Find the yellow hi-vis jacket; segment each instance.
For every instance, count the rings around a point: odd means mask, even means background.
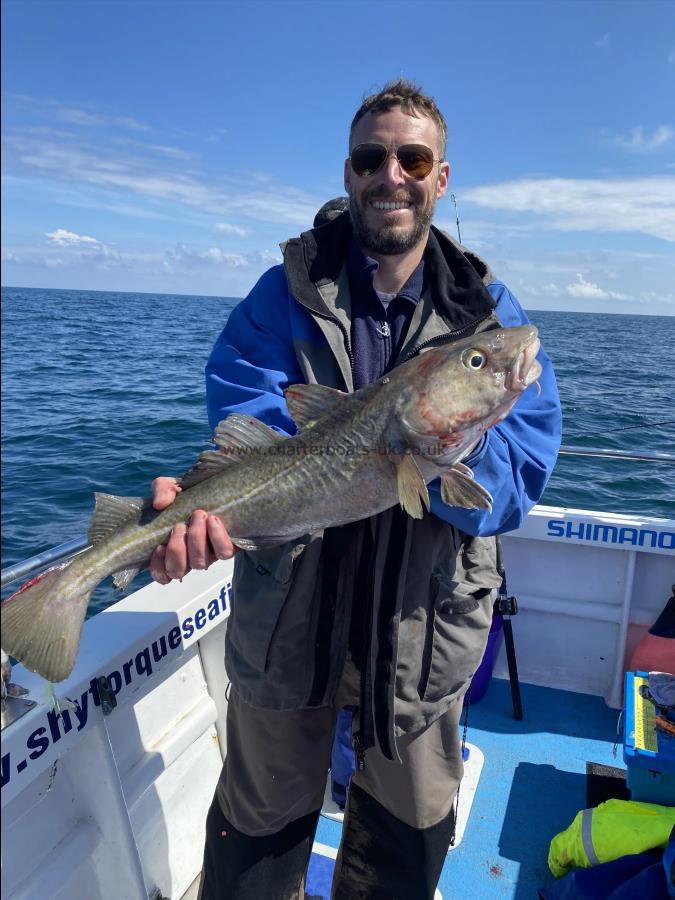
[[[569,827],[554,837],[550,845],[548,863],[553,876],[560,877],[575,867],[585,868],[619,858],[625,855],[639,853],[667,845],[671,831],[675,825],[675,808],[648,803],[611,799],[594,808],[582,810],[578,813]]]

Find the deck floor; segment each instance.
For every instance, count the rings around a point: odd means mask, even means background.
[[[619,712],[608,708],[601,698],[521,684],[524,718],[519,722],[513,719],[509,682],[494,678],[485,697],[470,709],[468,740],[482,750],[485,760],[463,840],[457,848],[449,852],[438,887],[444,900],[451,898],[534,900],[539,889],[552,881],[547,865],[548,846],[553,836],[569,825],[576,813],[586,805],[586,762],[623,766],[621,742],[615,759],[611,751],[616,737]],[[328,897],[324,887],[330,865],[325,853],[313,854],[307,886],[308,894]],[[338,848],[340,838],[340,824],[322,816],[315,839],[326,848]]]

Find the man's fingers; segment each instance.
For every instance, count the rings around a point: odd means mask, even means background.
[[[164,566],[165,564],[165,570],[170,579],[182,579],[189,572],[187,545],[187,526],[183,523],[179,523],[173,528],[166,547]]]
[[[209,515],[206,522],[206,527],[211,546],[217,559],[229,559],[237,552],[238,548],[234,546],[222,521],[218,516],[213,515]]]
[[[172,504],[176,496],[182,489],[176,478],[168,477],[157,477],[152,483],[152,493],[153,507],[158,510],[164,509]]]
[[[172,530],[167,544],[156,548],[150,560],[149,569],[154,580],[161,584],[166,584],[175,579],[181,579],[192,569],[206,569],[217,559],[229,559],[239,550],[232,542],[224,524],[218,516],[210,515],[204,510],[196,510],[192,515],[189,527],[182,523],[177,524]],[[169,487],[175,493],[176,485],[174,481]],[[158,481],[171,481],[171,479],[156,479],[153,489]]]
[[[149,569],[152,579],[160,584],[166,584],[170,583],[170,577],[166,574],[165,563],[166,546],[162,545],[155,549],[150,560]]]
[[[203,510],[195,510],[192,515],[187,533],[187,549],[189,566],[194,569],[205,569],[208,564],[208,547],[207,528],[206,524],[207,518],[207,513]]]

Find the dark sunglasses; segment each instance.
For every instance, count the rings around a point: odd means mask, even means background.
[[[434,158],[432,149],[424,145],[412,144],[401,145],[396,151],[391,151],[385,145],[378,143],[363,143],[355,147],[350,154],[350,163],[355,174],[361,177],[368,177],[380,170],[393,152],[403,170],[409,175],[417,179],[423,179],[430,173],[435,162],[443,161]]]

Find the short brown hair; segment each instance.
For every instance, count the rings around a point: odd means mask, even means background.
[[[420,87],[410,81],[401,78],[396,81],[388,82],[381,90],[366,97],[357,111],[350,126],[350,138],[357,123],[368,113],[376,114],[390,111],[395,108],[400,108],[407,114],[413,116],[423,115],[433,119],[438,129],[440,140],[441,158],[445,159],[447,147],[447,122],[436,104],[434,98],[423,93]]]

